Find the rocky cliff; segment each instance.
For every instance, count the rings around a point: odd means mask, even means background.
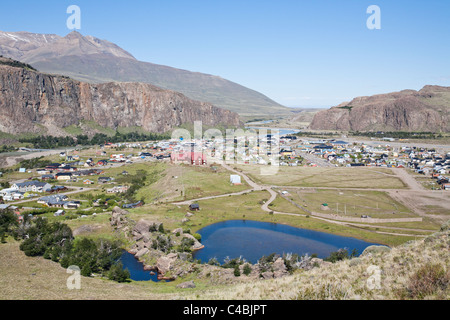
[[[68,134],[60,129],[73,125],[77,125],[82,121],[92,121],[103,127],[115,129],[120,128],[140,127],[147,132],[167,132],[178,126],[196,121],[202,121],[204,126],[240,126],[239,117],[236,113],[215,107],[211,104],[192,100],[180,93],[159,88],[150,84],[136,83],[118,83],[90,84],[77,81],[61,76],[56,76],[40,73],[25,67],[11,66],[10,59],[0,58],[0,131],[12,134],[33,133],[60,135]]]
[[[422,90],[418,91],[410,90],[405,90],[400,92],[355,98],[350,102],[346,102],[330,109],[322,111],[317,113],[310,124],[309,128],[315,130],[368,131],[418,131],[437,132],[441,131],[450,132],[450,87],[430,86],[425,86]]]

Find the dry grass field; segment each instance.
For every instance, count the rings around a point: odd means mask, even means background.
[[[256,182],[267,185],[302,187],[343,188],[374,189],[402,189],[407,187],[404,184],[390,169],[384,168],[333,168],[311,167],[298,167],[280,166],[276,175],[261,175],[261,171],[259,166],[251,165],[233,165],[239,170],[249,175]]]

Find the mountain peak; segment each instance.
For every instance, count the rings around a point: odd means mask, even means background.
[[[10,33],[6,36],[0,38],[0,55],[8,56],[32,65],[42,72],[65,75],[75,79],[92,83],[99,83],[112,81],[149,83],[162,88],[180,92],[192,99],[199,101],[205,101],[228,110],[236,111],[242,115],[259,116],[291,114],[291,110],[277,103],[261,93],[220,77],[201,73],[184,70],[137,60],[134,56],[114,43],[88,35],[84,36],[77,31],[73,31],[64,37],[45,35],[35,35],[28,37],[34,41],[32,47],[29,42],[21,41],[15,42],[10,38],[26,37],[17,33]]]
[[[64,38],[69,40],[73,39],[77,39],[84,38],[82,34],[75,30],[71,32],[64,37]]]

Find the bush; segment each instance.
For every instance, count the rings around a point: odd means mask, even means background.
[[[208,261],[208,265],[219,266],[220,266],[220,264],[218,260],[216,259],[218,258],[212,258]]]
[[[248,276],[250,274],[252,270],[249,264],[248,263],[244,265],[243,271],[244,275]]]
[[[193,233],[192,235],[197,241],[201,241],[202,237],[201,235],[197,233]]]
[[[422,299],[427,296],[435,294],[442,290],[442,291],[446,290],[449,285],[450,281],[450,273],[446,271],[442,265],[438,264],[434,264],[428,263],[411,276],[408,283],[407,288],[408,293],[409,297],[414,298]]]
[[[338,251],[334,252],[331,253],[330,256],[324,259],[326,261],[334,263],[338,261],[347,260],[345,259],[350,259],[357,256],[358,253],[356,249],[353,249],[352,253],[350,254],[347,249],[339,249]]]
[[[194,244],[194,240],[186,237],[181,240],[181,243],[178,249],[179,252],[186,252],[190,253],[192,252],[191,248]]]
[[[5,211],[0,211],[0,236],[3,240],[7,235],[11,234],[14,228],[18,226],[18,221],[16,215],[12,212],[8,210],[3,210]]]
[[[111,268],[108,273],[108,278],[111,280],[116,281],[120,283],[123,282],[127,282],[130,277],[130,273],[128,269],[123,269],[123,265],[120,261],[119,263],[114,264]]]
[[[234,268],[234,276],[239,277],[241,275],[240,272],[239,265],[236,265]]]

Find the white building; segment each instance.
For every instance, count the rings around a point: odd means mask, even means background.
[[[10,187],[16,191],[25,192],[37,192],[41,193],[47,190],[51,189],[51,185],[47,183],[38,181],[25,181],[27,182],[19,183],[15,183]]]
[[[237,175],[230,175],[230,183],[235,184],[241,184],[241,176]]]

